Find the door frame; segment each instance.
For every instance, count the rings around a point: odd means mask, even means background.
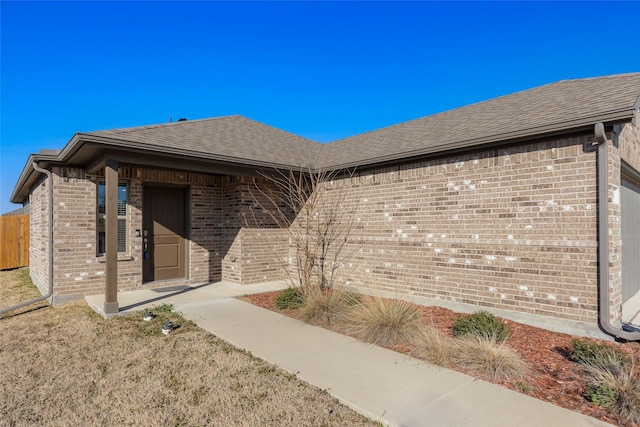
[[[171,281],[188,280],[190,276],[189,249],[190,243],[190,220],[189,201],[190,187],[186,185],[151,182],[145,182],[142,186],[142,261],[141,265],[142,283],[147,284],[158,282]],[[156,280],[153,271],[153,264],[146,262],[145,255],[145,241],[144,230],[148,230],[148,226],[151,219],[148,209],[147,193],[149,195],[149,189],[177,189],[182,190],[183,194],[184,231],[184,277],[170,279]]]

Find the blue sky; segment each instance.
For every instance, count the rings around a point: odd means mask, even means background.
[[[0,214],[18,207],[7,202],[29,154],[44,148],[62,148],[76,132],[168,122],[170,117],[194,119],[239,114],[321,142],[325,142],[551,82],[566,79],[640,71],[639,2],[257,2],[38,2],[1,0],[0,11]]]

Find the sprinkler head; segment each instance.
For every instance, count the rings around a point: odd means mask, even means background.
[[[168,320],[164,322],[162,326],[162,333],[166,335],[171,331],[173,330],[173,323],[169,320]]]

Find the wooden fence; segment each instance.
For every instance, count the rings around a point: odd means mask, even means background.
[[[29,214],[23,215],[8,215],[0,216],[0,270],[29,266]]]

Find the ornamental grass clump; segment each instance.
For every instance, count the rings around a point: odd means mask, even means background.
[[[353,294],[340,289],[333,288],[323,290],[319,288],[311,288],[302,295],[302,303],[298,311],[298,318],[307,323],[325,326],[338,326],[345,321],[348,312],[356,303]]]
[[[354,306],[349,318],[349,332],[364,341],[384,346],[415,342],[420,339],[422,329],[418,308],[413,304],[406,301],[385,299],[374,297],[365,297],[359,305]]]
[[[470,334],[456,340],[452,358],[455,363],[468,368],[475,372],[495,379],[500,378],[510,379],[514,378],[518,379],[522,379],[527,371],[520,355],[507,346],[504,342],[493,336],[489,337]]]
[[[610,346],[585,339],[573,339],[572,343],[573,351],[571,357],[574,361],[582,365],[585,375],[585,379],[588,388],[584,395],[594,404],[602,407],[611,409],[620,416],[636,424],[640,424],[640,379],[636,373],[634,361],[618,349]]]
[[[493,339],[497,342],[503,342],[510,336],[511,332],[509,326],[503,321],[487,311],[480,311],[467,315],[463,314],[458,316],[455,321],[453,328],[453,334],[457,337],[472,336],[485,338],[489,340]]]
[[[416,340],[412,355],[438,366],[450,366],[454,350],[454,341],[450,338],[446,336],[440,331],[433,327],[424,327],[418,339]]]

